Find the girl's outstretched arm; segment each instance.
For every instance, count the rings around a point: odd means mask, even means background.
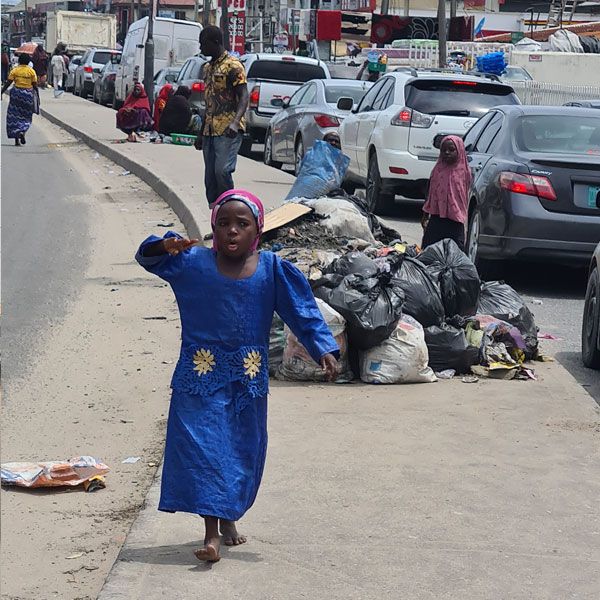
[[[339,358],[339,348],[320,312],[309,284],[304,275],[294,265],[277,257],[274,265],[276,294],[275,310],[289,327],[317,364],[321,365],[328,375],[333,379],[337,371],[337,358]]]
[[[197,243],[197,240],[188,240],[174,232],[168,231],[163,238],[152,235],[142,242],[137,252],[135,257],[137,261],[143,268],[167,281],[171,282],[184,270],[187,258],[193,245]]]

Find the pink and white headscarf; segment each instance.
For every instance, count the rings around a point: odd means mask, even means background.
[[[256,221],[258,233],[256,238],[251,247],[252,252],[257,249],[260,241],[260,237],[264,226],[264,208],[261,201],[253,194],[245,190],[239,189],[234,189],[223,193],[217,199],[214,204],[211,215],[211,227],[214,233],[217,220],[217,215],[221,207],[228,202],[233,201],[239,201],[246,205],[251,211]],[[213,250],[218,250],[216,236],[213,236]]]

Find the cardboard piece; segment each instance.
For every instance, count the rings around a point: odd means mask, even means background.
[[[313,211],[310,207],[296,203],[288,203],[274,209],[265,215],[263,234],[273,231],[290,223],[302,216]]]

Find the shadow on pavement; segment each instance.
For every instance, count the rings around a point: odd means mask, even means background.
[[[199,563],[195,557],[193,552],[199,548],[201,543],[199,539],[197,542],[189,542],[183,544],[124,549],[120,555],[119,560],[127,562],[134,562],[157,565],[177,565],[194,567],[195,570],[198,567],[210,567],[211,563]],[[233,547],[229,547],[222,544],[221,546],[220,553],[223,560],[234,560],[251,563],[257,563],[263,560],[260,554],[243,550],[241,546]]]

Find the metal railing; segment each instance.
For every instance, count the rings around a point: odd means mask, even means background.
[[[523,104],[534,105],[548,105],[559,106],[571,101],[588,100],[596,100],[600,99],[600,86],[592,85],[570,85],[554,83],[547,83],[535,81],[529,81],[525,82],[507,82],[514,88],[515,92]]]

